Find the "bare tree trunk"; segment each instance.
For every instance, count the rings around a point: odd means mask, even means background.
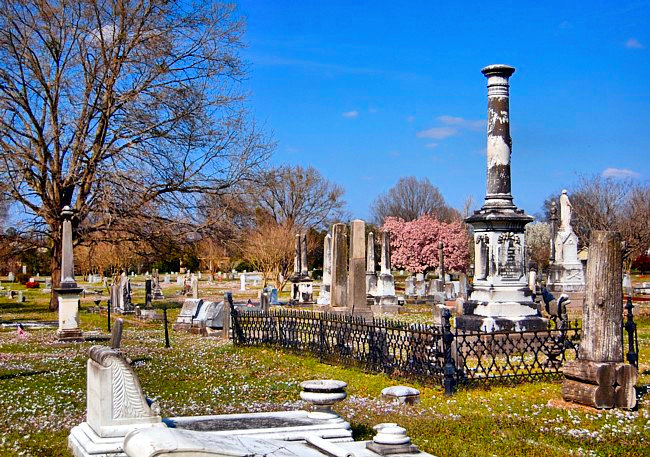
[[[582,336],[579,353],[579,359],[597,362],[623,362],[622,321],[623,317],[622,258],[621,234],[619,232],[593,231],[590,238],[589,257],[586,275],[586,294],[583,312],[583,321]]]

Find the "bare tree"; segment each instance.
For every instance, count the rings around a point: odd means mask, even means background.
[[[244,258],[258,270],[264,274],[264,287],[270,277],[273,280],[278,290],[282,290],[289,276],[289,270],[292,263],[294,251],[294,232],[289,223],[279,224],[269,217],[268,219],[249,232],[245,238],[243,250]]]
[[[605,178],[600,176],[582,177],[574,188],[568,190],[573,209],[572,227],[577,235],[581,246],[588,246],[590,234],[594,230],[601,230],[620,231],[626,244],[626,260],[630,260],[642,253],[650,247],[650,226],[647,222],[650,218],[650,187],[646,184],[636,182],[630,179]],[[544,207],[545,216],[549,219],[551,202],[557,200],[557,195],[552,195],[545,200]]]
[[[650,187],[638,185],[631,189],[626,203],[622,211],[622,220],[619,228],[625,241],[630,260],[636,259],[640,255],[646,253],[650,247]]]
[[[53,284],[60,280],[61,209],[70,205],[76,213],[74,228],[78,242],[92,232],[135,228],[141,220],[156,218],[160,227],[173,221],[191,222],[192,210],[203,193],[225,193],[233,184],[247,178],[270,151],[246,115],[238,83],[245,75],[239,55],[244,23],[237,18],[232,7],[209,1],[193,3],[191,7],[181,0],[0,0],[0,175],[11,198],[18,202],[51,239]],[[125,219],[137,216],[141,218],[126,224]],[[50,308],[57,307],[53,295]]]
[[[334,220],[342,218],[345,204],[342,198],[344,191],[342,187],[329,181],[316,169],[312,167],[303,168],[302,166],[285,166],[270,171],[263,175],[262,179],[257,189],[257,195],[252,191],[253,199],[252,204],[270,215],[276,223],[298,230],[310,227],[318,228]]]
[[[550,260],[551,236],[551,228],[549,223],[543,222],[534,222],[526,226],[525,231],[526,248],[529,258],[536,263],[540,271],[548,267]]]
[[[390,216],[400,218],[408,222],[417,219],[426,214],[430,215],[436,219],[447,222],[457,221],[461,219],[460,213],[456,210],[447,206],[441,193],[427,178],[419,179],[413,176],[400,178],[396,185],[375,199],[370,209],[374,222],[378,225],[383,225],[385,218]]]

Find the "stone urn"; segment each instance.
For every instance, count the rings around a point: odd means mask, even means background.
[[[305,381],[300,384],[303,390],[300,394],[301,399],[312,404],[314,408],[308,417],[315,419],[332,419],[340,417],[331,408],[334,404],[343,400],[347,397],[345,390],[347,383],[339,380],[311,380]]]
[[[403,454],[411,454],[419,452],[417,447],[412,444],[410,439],[406,433],[406,429],[397,425],[396,423],[382,423],[373,427],[377,432],[372,441],[367,443],[366,447],[370,450],[380,455]]]

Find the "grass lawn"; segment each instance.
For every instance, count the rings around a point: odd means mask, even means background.
[[[595,411],[584,409],[560,409],[549,406],[549,401],[560,398],[561,384],[544,382],[524,384],[513,387],[496,386],[482,389],[462,389],[452,397],[445,397],[441,388],[410,383],[422,391],[422,403],[416,406],[398,407],[378,400],[381,388],[401,382],[382,375],[365,373],[358,370],[321,364],[316,359],[263,348],[235,348],[230,343],[183,333],[172,332],[172,349],[164,349],[163,324],[138,322],[127,318],[122,349],[132,361],[146,394],[159,402],[163,416],[190,415],[264,411],[301,408],[299,382],[314,378],[333,378],[348,381],[348,398],[336,408],[352,425],[357,438],[371,438],[371,427],[380,422],[396,422],[405,427],[416,445],[437,456],[563,456],[570,455],[601,456],[650,456],[650,401],[647,396],[638,411]],[[55,330],[30,330],[28,338],[18,338],[14,330],[0,331],[0,426],[3,431],[0,440],[0,455],[67,456],[67,436],[70,428],[84,420],[86,387],[85,366],[90,343],[60,345],[54,343]],[[56,314],[47,312],[46,295],[39,291],[27,291],[27,303],[19,304],[4,297],[0,298],[0,320],[56,320]],[[650,316],[639,319],[641,352],[641,384],[650,384]],[[83,330],[106,330],[106,317],[81,311]],[[169,311],[170,320],[175,320],[178,308]]]

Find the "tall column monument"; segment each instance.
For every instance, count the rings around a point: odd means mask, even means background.
[[[81,329],[79,327],[79,303],[82,289],[78,287],[74,275],[73,241],[72,238],[72,222],[73,212],[68,206],[64,206],[62,213],[63,222],[62,231],[62,248],[61,271],[61,278],[59,287],[54,290],[57,293],[59,306],[58,312],[59,324],[57,334],[57,339],[61,341],[82,341],[83,337]]]
[[[463,314],[456,319],[456,327],[473,331],[522,330],[534,330],[547,328],[547,321],[542,318],[528,288],[525,266],[525,250],[524,227],[534,219],[514,205],[511,189],[511,148],[509,102],[509,79],[516,69],[505,65],[490,65],[481,71],[487,77],[488,99],[487,158],[487,185],[484,205],[465,221],[474,228],[475,254],[475,271],[473,289],[468,301],[463,304]]]

